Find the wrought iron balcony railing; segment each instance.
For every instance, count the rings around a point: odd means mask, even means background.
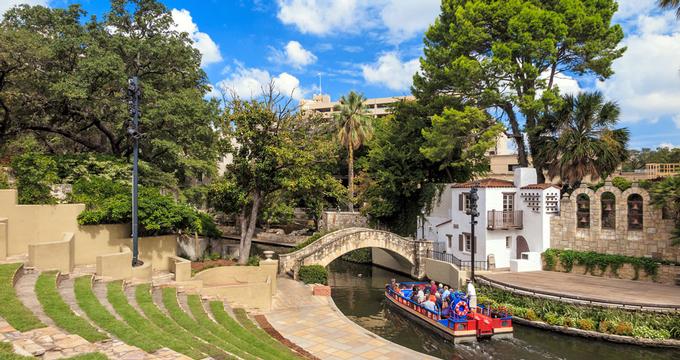
[[[523,210],[508,211],[504,211],[490,210],[487,214],[487,229],[491,230],[512,229],[523,229]]]

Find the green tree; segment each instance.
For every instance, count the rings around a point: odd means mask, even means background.
[[[286,194],[296,193],[305,189],[313,189],[314,184],[328,180],[338,182],[325,171],[328,163],[337,159],[333,155],[336,148],[328,139],[324,132],[318,130],[318,119],[301,115],[289,106],[290,102],[275,91],[271,83],[267,92],[259,98],[246,101],[238,98],[232,99],[225,110],[224,123],[224,137],[232,140],[235,145],[230,151],[233,155],[233,163],[228,165],[224,177],[212,185],[209,198],[212,206],[218,210],[237,215],[240,228],[240,252],[239,263],[243,265],[247,262],[259,215],[261,215],[263,204],[276,204],[278,199],[291,199]]]
[[[50,157],[34,153],[26,153],[13,158],[12,165],[16,179],[16,185],[18,192],[18,202],[21,204],[52,204],[56,203],[56,199],[51,195],[51,185],[56,183],[58,179],[56,162]]]
[[[623,54],[625,48],[617,47],[624,35],[620,25],[611,25],[611,19],[617,8],[615,0],[561,0],[547,1],[525,0],[444,0],[441,7],[442,13],[426,33],[424,57],[421,61],[422,72],[414,76],[414,96],[427,103],[440,96],[456,97],[468,105],[490,110],[499,120],[508,121],[511,133],[508,135],[516,141],[520,166],[528,166],[528,153],[524,140],[526,131],[532,155],[538,151],[536,134],[540,113],[557,98],[556,75],[566,72],[577,75],[591,74],[602,80],[612,75],[611,63]],[[533,161],[541,178],[543,164]],[[525,124],[521,127],[522,118]]]
[[[365,104],[366,98],[361,94],[352,91],[347,95],[341,97],[339,104],[333,109],[337,112],[334,115],[338,128],[338,141],[347,149],[348,155],[348,178],[349,200],[349,209],[353,212],[354,200],[354,152],[371,139],[373,132],[372,121]]]
[[[676,10],[676,15],[679,19],[680,17],[680,0],[658,0],[658,4],[661,8],[666,9]]]
[[[674,220],[676,225],[671,238],[673,245],[680,245],[680,175],[666,178],[654,184],[650,189],[651,203],[659,208],[661,208]]]
[[[214,172],[220,139],[214,130],[219,114],[217,103],[203,98],[209,89],[207,77],[200,67],[201,54],[193,48],[188,34],[174,31],[172,18],[165,6],[154,0],[111,0],[111,10],[100,19],[93,17],[86,19],[87,14],[76,4],[65,9],[21,6],[8,10],[0,24],[0,133],[1,145],[21,134],[32,133],[50,151],[56,153],[92,152],[126,158],[131,155],[131,142],[127,134],[130,121],[127,99],[127,79],[131,76],[139,76],[142,90],[142,102],[140,158],[175,176],[181,181]]]
[[[476,174],[482,174],[489,170],[489,161],[486,153],[494,144],[499,135],[503,130],[503,126],[498,123],[485,112],[477,108],[467,107],[462,111],[451,108],[446,108],[441,115],[432,116],[432,127],[423,129],[422,134],[425,140],[420,150],[430,161],[440,163],[440,169],[448,173],[450,178],[453,172],[469,177]]]
[[[546,113],[542,120],[541,132],[537,135],[537,143],[540,149],[536,154],[537,159],[547,166],[549,177],[553,178],[559,176],[563,183],[573,187],[581,182],[584,177],[588,175],[594,180],[611,174],[628,156],[626,148],[629,138],[629,131],[625,128],[613,129],[617,123],[620,111],[618,106],[612,102],[605,102],[602,94],[598,92],[587,93],[583,92],[576,96],[570,95],[563,96],[563,101]]]

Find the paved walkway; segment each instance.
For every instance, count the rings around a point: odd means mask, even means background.
[[[484,273],[483,277],[515,287],[536,291],[562,295],[618,304],[663,305],[671,307],[680,307],[680,286],[664,285],[651,282],[609,278],[550,271],[539,271],[535,272],[511,273]]]
[[[330,297],[324,297],[312,296],[310,287],[286,278],[278,278],[278,292],[273,300],[272,311],[264,315],[274,328],[286,338],[321,359],[371,359],[380,360],[409,359],[436,359],[429,356],[406,348],[388,341],[364,329],[345,317],[337,308]]]

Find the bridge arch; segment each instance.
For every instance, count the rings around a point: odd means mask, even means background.
[[[351,251],[362,248],[380,248],[398,254],[409,262],[412,266],[411,275],[415,277],[420,278],[424,276],[424,259],[427,255],[427,251],[432,249],[432,242],[426,241],[418,241],[402,237],[396,234],[386,231],[363,228],[347,228],[324,235],[320,239],[300,250],[279,256],[281,273],[291,271],[296,276],[301,265],[319,265],[326,266],[339,257]]]

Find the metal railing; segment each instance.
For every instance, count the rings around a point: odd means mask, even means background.
[[[441,261],[446,262],[453,264],[462,270],[467,270],[471,269],[471,260],[463,260],[458,258],[452,254],[443,252],[433,251],[428,251],[428,258]],[[488,261],[475,261],[475,270],[488,270]]]
[[[491,210],[487,212],[487,229],[491,230],[502,229],[523,229],[523,210],[507,211],[503,211]]]

